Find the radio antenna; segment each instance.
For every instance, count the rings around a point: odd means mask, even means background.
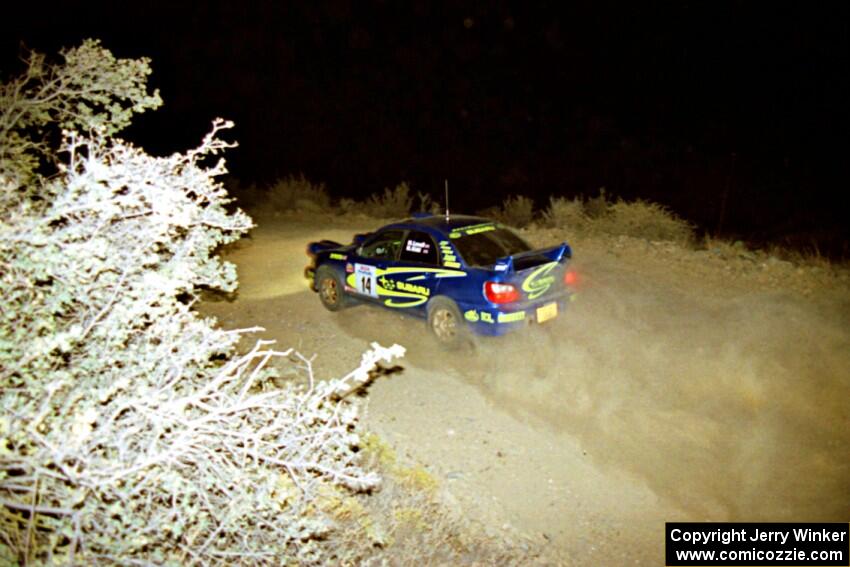
[[[448,181],[449,180],[445,179],[445,214],[446,222],[450,222],[449,201],[449,196]]]

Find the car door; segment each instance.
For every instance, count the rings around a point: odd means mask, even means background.
[[[347,291],[351,292],[363,299],[382,302],[386,299],[381,294],[379,278],[386,273],[387,269],[395,265],[405,237],[406,231],[399,229],[388,229],[377,233],[368,239],[358,248],[355,256],[347,267],[346,282]]]
[[[435,294],[440,281],[437,275],[441,272],[439,251],[433,238],[426,232],[418,230],[409,230],[406,234],[397,260],[392,266],[388,266],[378,278],[378,289],[384,304],[388,307],[404,309],[422,310],[430,297]]]

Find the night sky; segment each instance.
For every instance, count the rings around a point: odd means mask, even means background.
[[[333,2],[208,2],[178,5],[134,3],[130,14],[91,2],[33,3],[1,24],[0,72],[5,77],[21,68],[15,63],[21,44],[49,54],[93,36],[120,57],[149,56],[153,61],[152,85],[161,89],[164,107],[142,116],[123,135],[156,154],[194,147],[217,115],[235,121],[239,147],[227,156],[232,174],[244,182],[267,183],[282,175],[302,173],[339,196],[363,196],[406,179],[415,190],[438,194],[448,177],[455,205],[466,213],[490,206],[510,194],[528,194],[544,205],[549,195],[595,195],[602,186],[610,196],[658,200],[713,234],[718,228],[720,205],[726,194],[725,234],[753,239],[812,238],[847,254],[848,154],[849,3],[665,2],[608,3],[518,2]]]

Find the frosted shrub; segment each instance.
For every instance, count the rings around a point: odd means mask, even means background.
[[[197,149],[159,159],[110,136],[110,128],[93,125],[89,135],[65,131],[60,175],[46,181],[31,172],[29,191],[19,192],[20,169],[6,167],[0,176],[3,199],[0,220],[0,287],[4,300],[0,315],[0,562],[81,564],[194,563],[280,564],[290,559],[305,563],[323,560],[323,539],[333,525],[311,502],[322,486],[357,492],[375,487],[379,478],[358,465],[357,407],[345,395],[367,379],[371,368],[379,361],[403,355],[403,348],[373,346],[353,373],[338,380],[314,382],[310,361],[291,351],[275,351],[264,341],[246,354],[237,354],[236,343],[246,330],[224,331],[191,309],[201,288],[235,289],[235,268],[214,256],[216,248],[239,238],[252,224],[244,212],[227,212],[228,196],[216,177],[226,172],[219,154],[231,145],[218,136],[232,124],[219,120]],[[294,366],[303,378],[281,389],[271,384],[271,359]]]
[[[32,180],[34,172],[41,158],[53,156],[45,140],[32,138],[29,134],[51,124],[64,128],[83,131],[97,129],[107,135],[112,135],[129,125],[133,114],[158,107],[162,102],[157,91],[149,94],[146,90],[146,80],[151,71],[148,59],[117,59],[96,40],[88,39],[79,47],[60,51],[65,63],[61,65],[48,64],[44,55],[30,52],[24,56],[25,72],[20,76],[0,84],[0,177],[15,188]]]

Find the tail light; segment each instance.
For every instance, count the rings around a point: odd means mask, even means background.
[[[484,295],[491,303],[501,304],[513,302],[519,300],[519,292],[516,287],[510,284],[487,281],[484,285]]]
[[[575,286],[578,281],[578,275],[575,271],[569,270],[564,273],[564,284],[568,286]]]

